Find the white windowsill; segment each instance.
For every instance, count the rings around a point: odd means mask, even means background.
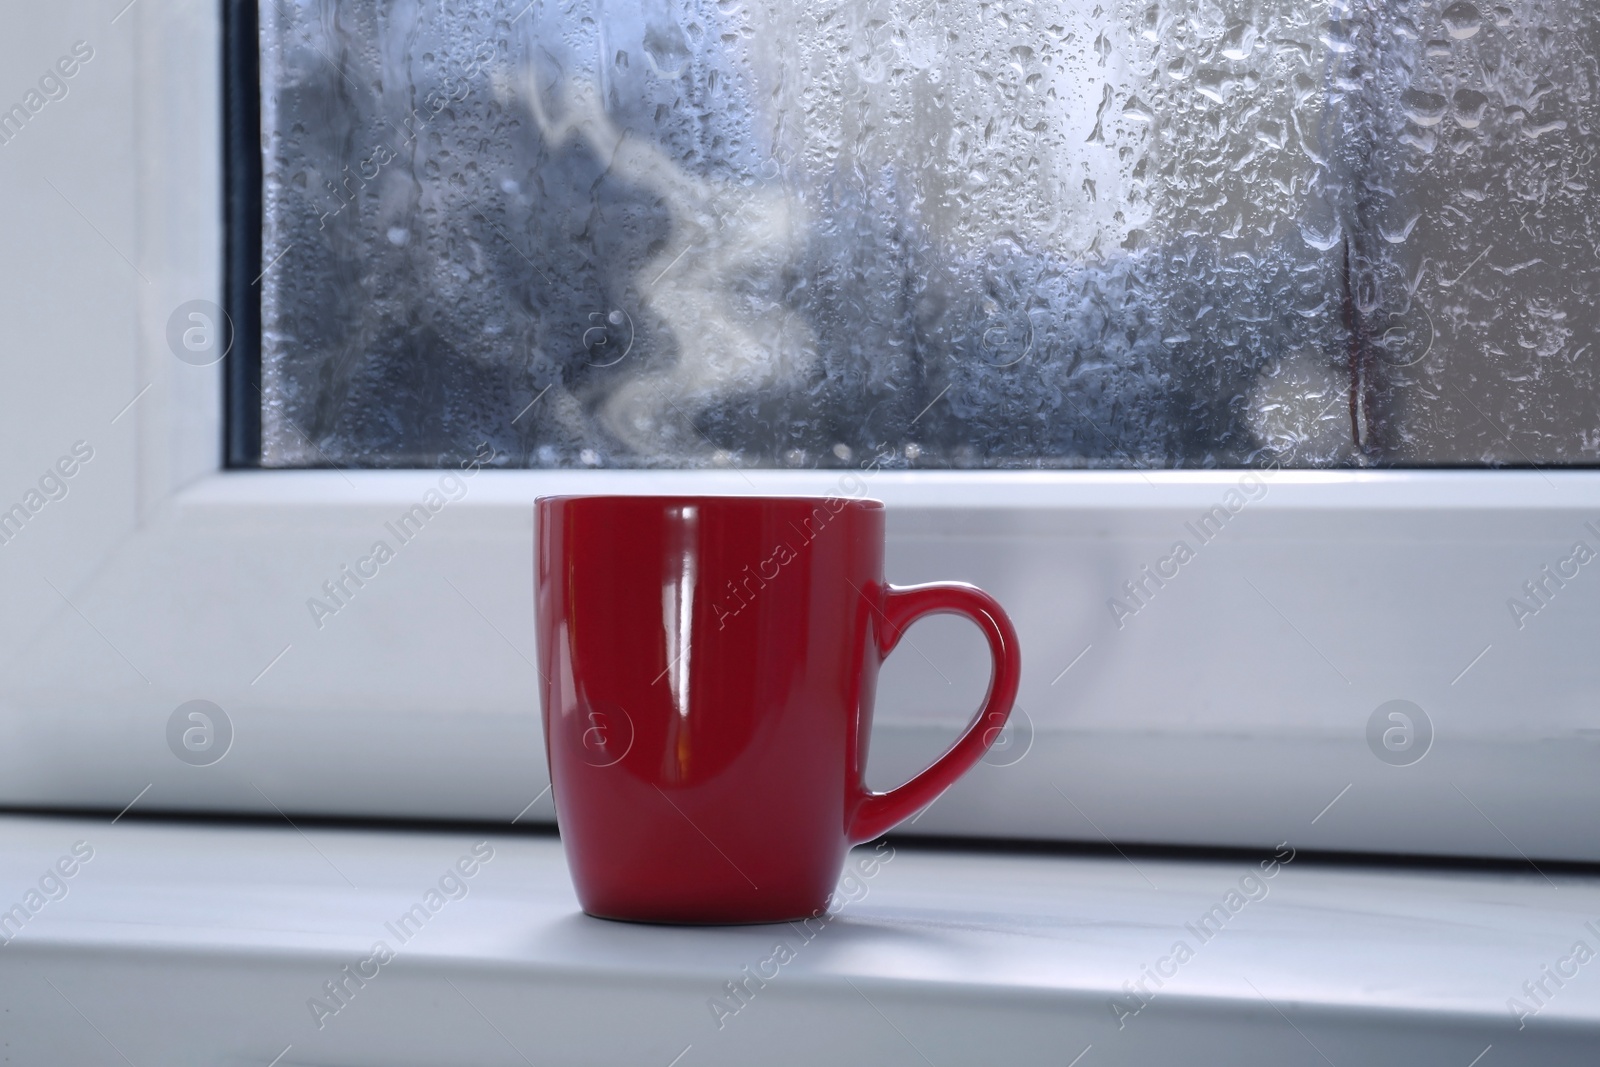
[[[79,839],[95,854],[0,953],[7,1062],[268,1064],[289,1065],[514,1064],[982,1064],[1435,1064],[1488,1066],[1590,1062],[1600,1034],[1600,961],[1583,967],[1519,1033],[1506,1002],[1583,940],[1600,944],[1600,877],[1567,873],[1350,868],[1296,859],[1205,944],[1186,929],[1255,867],[1251,862],[1066,857],[920,850],[905,844],[810,942],[794,927],[663,928],[594,921],[578,913],[557,839],[490,833],[494,857],[404,945],[387,929],[480,837],[466,832],[413,832],[7,816],[0,819],[0,858],[6,907]],[[367,958],[381,937],[398,953],[319,1030],[307,1003],[342,966]],[[1107,1002],[1184,938],[1196,952],[1120,1032]],[[708,1001],[772,955],[782,939],[795,956],[719,1030]]]

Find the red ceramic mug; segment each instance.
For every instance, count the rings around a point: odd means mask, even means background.
[[[541,498],[536,509],[537,623],[545,740],[558,823],[581,906],[591,915],[626,920],[685,923],[756,923],[808,917],[827,907],[849,847],[875,838],[927,805],[979,760],[1004,725],[1019,685],[1020,659],[1015,631],[998,603],[976,587],[952,582],[895,588],[883,581],[884,509],[879,501],[841,498],[592,496]],[[914,619],[943,612],[967,616],[988,638],[995,666],[985,701],[963,733],[931,767],[888,793],[868,791],[863,776],[878,669]]]

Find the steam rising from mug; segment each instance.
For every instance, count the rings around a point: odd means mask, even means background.
[[[777,184],[746,186],[700,179],[674,163],[660,148],[636,136],[626,136],[607,114],[591,81],[570,79],[565,114],[558,119],[547,112],[540,87],[530,73],[519,93],[551,151],[571,138],[581,138],[618,178],[655,196],[672,217],[671,239],[634,276],[643,306],[677,344],[677,360],[656,361],[609,394],[600,411],[607,430],[644,455],[668,448],[681,429],[672,416],[695,408],[729,382],[739,382],[741,388],[795,387],[810,375],[820,359],[812,330],[791,303],[778,299],[784,268],[798,262],[808,230],[803,202]]]

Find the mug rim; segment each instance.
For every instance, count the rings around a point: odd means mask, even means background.
[[[635,501],[663,506],[690,504],[701,505],[767,505],[779,503],[808,503],[821,506],[830,501],[839,501],[871,511],[885,509],[883,501],[872,497],[820,496],[801,494],[678,494],[615,493],[611,494],[554,494],[535,497],[535,507],[558,503],[606,502]]]

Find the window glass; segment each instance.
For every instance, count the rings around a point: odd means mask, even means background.
[[[1596,337],[1600,236],[1596,182],[1600,8],[1583,0],[1334,3],[1054,0],[932,5],[925,0],[608,0],[585,3],[274,2],[261,5],[263,160],[262,454],[264,466],[436,466],[494,449],[502,464],[535,467],[856,466],[868,458],[905,467],[1152,467],[1575,464],[1600,458]]]

